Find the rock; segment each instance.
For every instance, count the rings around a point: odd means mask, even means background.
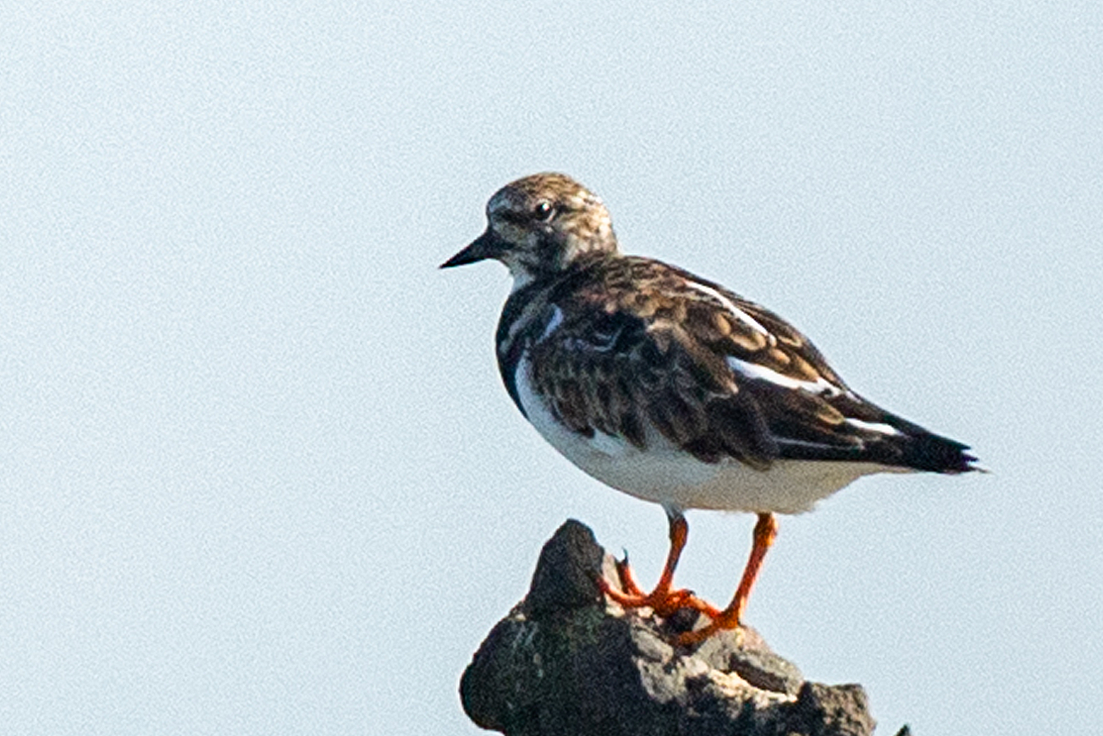
[[[544,546],[526,598],[492,629],[463,675],[459,689],[465,713],[479,726],[513,736],[715,736],[735,734],[782,736],[865,736],[875,728],[864,690],[858,685],[829,686],[805,681],[796,666],[773,653],[753,629],[723,632],[694,647],[676,647],[670,643],[679,629],[694,622],[662,621],[645,609],[627,612],[605,600],[595,580],[600,575],[619,586],[612,558],[598,545],[589,527],[569,519]]]

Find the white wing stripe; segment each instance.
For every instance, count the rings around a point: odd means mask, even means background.
[[[699,283],[691,280],[687,280],[686,284],[691,287],[716,299],[734,316],[744,323],[764,336],[770,336],[769,331],[765,328],[756,320],[745,312],[737,307],[732,301],[714,289]]]
[[[901,435],[902,433],[894,427],[885,423],[869,422],[852,418],[846,418],[846,422],[860,429],[892,436]]]
[[[837,387],[822,377],[815,382],[803,381],[785,376],[771,369],[756,363],[741,360],[730,355],[726,360],[732,369],[748,378],[765,380],[787,389],[804,390],[817,395],[825,394],[838,395],[842,392]]]

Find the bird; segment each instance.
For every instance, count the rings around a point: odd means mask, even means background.
[[[489,259],[503,263],[513,279],[496,331],[496,356],[502,380],[514,404],[549,444],[584,472],[618,491],[661,505],[668,519],[669,549],[658,583],[649,593],[640,590],[625,559],[618,563],[622,589],[599,580],[604,594],[627,609],[647,607],[664,617],[686,607],[706,616],[706,625],[677,635],[678,644],[696,644],[722,630],[740,628],[751,589],[778,530],[775,514],[800,514],[862,476],[878,473],[926,472],[959,474],[983,469],[966,444],[936,434],[883,409],[852,391],[810,341],[782,317],[718,284],[661,261],[622,253],[604,200],[567,175],[548,172],[523,177],[497,190],[486,204],[486,231],[440,266],[448,269]],[[732,601],[722,610],[673,585],[674,573],[689,533],[685,513],[689,508],[756,513],[751,552]]]

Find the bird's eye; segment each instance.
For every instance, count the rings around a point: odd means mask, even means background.
[[[541,201],[536,204],[533,212],[536,219],[542,221],[547,221],[551,219],[555,211],[551,204],[547,201]]]

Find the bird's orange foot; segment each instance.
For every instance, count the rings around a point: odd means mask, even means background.
[[[777,534],[777,525],[772,513],[760,513],[754,531],[754,543],[752,551],[739,586],[729,606],[722,611],[709,614],[712,619],[711,623],[698,630],[683,633],[676,638],[676,643],[685,646],[700,643],[710,636],[722,630],[737,629],[741,627],[741,620],[751,589],[756,578],[767,550],[772,544]]]
[[[713,618],[721,614],[718,610],[686,589],[672,589],[667,580],[661,580],[654,590],[645,594],[636,582],[626,559],[616,561],[616,567],[622,590],[616,590],[603,577],[599,583],[605,595],[624,608],[635,608],[650,607],[659,617],[666,618],[681,609],[692,609]]]

